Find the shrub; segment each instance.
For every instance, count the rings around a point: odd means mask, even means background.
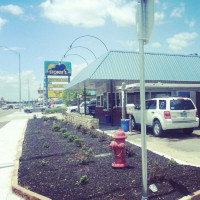
[[[178,164],[173,158],[169,160],[167,166],[176,166]]]
[[[66,132],[67,133],[64,133],[62,134],[64,138],[68,138],[68,137],[70,134]]]
[[[43,145],[44,148],[49,148],[49,143],[48,142],[44,142]]]
[[[45,160],[43,158],[40,164],[41,166],[45,166],[46,164]]]
[[[67,128],[62,128],[60,129],[61,133],[65,133],[67,130]]]
[[[88,147],[85,145],[83,145],[79,152],[80,153],[75,154],[75,157],[73,158],[69,158],[68,161],[70,162],[74,162],[76,164],[87,164],[92,160],[93,156],[93,151],[94,147]]]
[[[35,130],[35,133],[38,134],[40,133],[40,130]]]
[[[99,135],[98,137],[98,141],[101,142],[106,141],[107,140],[107,136],[103,134],[104,135]]]
[[[45,139],[45,138],[46,137],[42,136],[38,139],[42,140]]]
[[[135,149],[131,146],[127,146],[126,149],[126,155],[127,157],[131,157],[135,155],[134,150]]]
[[[48,121],[48,117],[44,116],[41,118],[43,121]]]
[[[78,138],[74,140],[74,143],[79,147],[81,147],[84,141],[84,139],[83,139]]]
[[[92,129],[91,129],[89,133],[89,135],[93,138],[97,138],[98,136],[96,130]]]
[[[59,123],[53,122],[52,131],[59,132],[61,127]]]
[[[83,127],[81,129],[82,134],[87,134],[87,129]]]
[[[71,142],[72,142],[76,139],[78,138],[74,135],[69,135],[68,137],[68,141]]]
[[[65,111],[65,108],[47,108],[49,109],[45,109],[45,113],[62,113],[60,112]]]
[[[154,165],[151,169],[150,167],[149,176],[148,180],[151,182],[155,182],[162,181],[165,179],[165,167],[164,167],[157,162],[156,161]]]
[[[78,182],[77,180],[75,185],[83,185],[89,182],[87,175],[85,175],[81,177],[79,181]]]

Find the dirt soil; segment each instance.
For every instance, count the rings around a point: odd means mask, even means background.
[[[142,196],[142,177],[141,148],[126,142],[127,155],[126,161],[131,165],[127,168],[119,169],[112,168],[112,162],[114,162],[113,152],[110,150],[109,145],[112,139],[111,137],[99,132],[91,131],[85,132],[85,129],[77,129],[71,125],[53,118],[45,119],[31,119],[28,123],[23,144],[23,148],[18,175],[20,185],[30,190],[55,200],[141,200]],[[163,157],[148,151],[148,186],[154,183],[159,191],[153,192],[148,188],[148,195],[150,200],[176,200],[182,197],[190,194],[200,189],[200,168],[190,166],[180,165]],[[60,123],[62,128],[67,128],[67,132],[85,140],[82,145],[93,148],[93,158],[87,163],[83,164],[74,162],[75,154],[81,152],[81,147],[79,147],[73,142],[69,142],[67,138],[63,136],[61,132],[52,131],[52,127],[54,122]],[[83,176],[87,176],[87,180],[81,184],[76,184]]]

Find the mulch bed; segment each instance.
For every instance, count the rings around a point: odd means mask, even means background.
[[[114,159],[113,153],[109,147],[112,138],[99,132],[83,133],[72,125],[65,122],[61,122],[54,118],[34,119],[29,120],[27,127],[23,144],[23,148],[18,175],[19,185],[30,190],[55,200],[140,200],[142,196],[142,176],[141,149],[138,147],[126,142],[127,154],[127,162],[131,165],[127,168],[121,169],[115,169],[111,166]],[[148,185],[155,184],[158,190],[157,192],[152,192],[149,188],[148,195],[150,200],[176,200],[200,189],[200,168],[175,164],[174,162],[148,151]],[[67,132],[84,139],[84,144],[88,147],[94,147],[93,151],[94,155],[100,155],[105,154],[105,156],[93,157],[90,163],[82,164],[78,164],[69,160],[80,152],[81,147],[77,147],[74,142],[69,142],[67,138],[64,138],[61,132],[51,131],[53,122],[60,123],[62,128],[67,128]],[[76,185],[76,182],[86,175],[88,178],[88,182],[84,184]],[[43,144],[47,144],[48,148]]]

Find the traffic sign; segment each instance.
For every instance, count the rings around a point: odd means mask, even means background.
[[[138,6],[136,14],[136,25],[137,35],[138,39],[142,39],[144,40],[144,44],[146,44],[149,42],[153,28],[154,24],[154,0],[144,0],[140,0],[140,3],[139,1]],[[141,6],[141,1],[142,1],[142,9]]]

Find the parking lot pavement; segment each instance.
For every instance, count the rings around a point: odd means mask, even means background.
[[[147,149],[152,151],[160,155],[162,155],[170,159],[173,158],[179,163],[192,165],[200,167],[200,147],[199,143],[200,137],[200,130],[198,129],[193,132],[193,134],[189,135],[185,134],[181,131],[169,131],[165,133],[162,137],[154,137],[151,131],[152,130],[147,130],[146,141],[147,145]],[[132,143],[136,145],[141,147],[141,135],[140,130],[138,130],[130,133],[131,132],[126,132],[127,137],[128,136],[127,140]],[[118,127],[117,127],[100,126],[100,129],[106,133],[110,135],[115,135],[118,129]]]

